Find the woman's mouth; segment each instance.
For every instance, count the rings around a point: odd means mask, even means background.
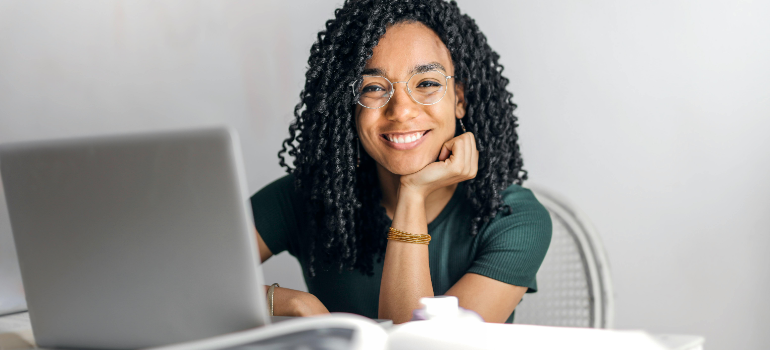
[[[419,145],[425,137],[431,130],[422,130],[424,131],[419,131],[400,133],[391,133],[381,134],[381,138],[385,141],[386,144],[393,148],[400,150],[407,150],[412,149]]]

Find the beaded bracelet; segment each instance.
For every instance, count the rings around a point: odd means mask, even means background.
[[[278,283],[273,283],[269,288],[267,293],[268,303],[269,301],[270,316],[274,316],[274,291],[276,287],[280,287]]]
[[[387,239],[392,240],[409,243],[423,244],[428,245],[431,239],[431,236],[427,234],[412,234],[402,231],[396,229],[392,227],[390,227]]]

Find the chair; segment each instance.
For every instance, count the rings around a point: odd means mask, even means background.
[[[514,323],[557,326],[601,328],[612,328],[614,313],[614,302],[612,286],[608,263],[600,238],[586,217],[565,200],[541,188],[530,188],[539,200],[550,213],[553,225],[552,242],[537,276],[538,293],[525,295],[515,311]]]

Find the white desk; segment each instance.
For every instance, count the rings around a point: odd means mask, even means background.
[[[29,318],[27,313],[20,313],[7,316],[0,317],[0,350],[13,350],[36,349],[30,323]],[[704,342],[704,338],[698,336],[676,335],[653,335],[651,337],[670,350],[703,350]],[[517,325],[511,325],[513,328]]]

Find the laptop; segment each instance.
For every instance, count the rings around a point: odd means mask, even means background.
[[[261,271],[236,132],[223,127],[183,131],[85,138],[0,145],[0,170],[32,327],[38,347],[121,349],[153,347],[205,338],[261,326],[269,323]]]

